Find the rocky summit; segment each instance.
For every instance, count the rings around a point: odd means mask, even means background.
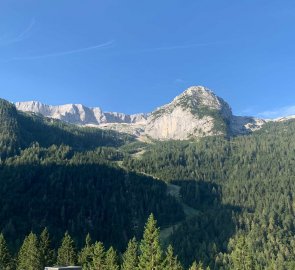
[[[18,110],[40,114],[44,116],[61,120],[70,123],[83,126],[92,126],[106,129],[110,129],[122,132],[129,133],[142,138],[146,137],[158,140],[184,140],[197,137],[201,137],[217,135],[233,135],[246,134],[259,129],[268,121],[251,117],[234,116],[230,107],[223,99],[217,96],[208,88],[201,86],[194,86],[189,88],[177,97],[170,103],[158,108],[149,114],[142,113],[130,115],[122,113],[110,112],[103,112],[99,107],[95,108],[89,108],[80,104],[70,104],[58,106],[54,106],[46,105],[36,101],[24,102],[18,102],[15,104]]]

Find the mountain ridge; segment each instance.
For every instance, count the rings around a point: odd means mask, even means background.
[[[48,117],[58,119],[65,122],[82,126],[90,126],[105,129],[109,129],[134,135],[138,137],[147,137],[158,140],[184,140],[196,137],[200,137],[218,135],[239,135],[248,134],[261,128],[269,120],[261,119],[249,116],[234,116],[228,103],[221,98],[215,95],[213,91],[203,86],[192,86],[176,97],[169,103],[159,107],[150,113],[127,114],[115,112],[105,112],[99,107],[87,107],[81,104],[68,104],[56,106],[47,105],[37,101],[21,102],[16,102],[15,105],[18,110],[26,112],[33,112]]]
[[[45,104],[38,101],[28,101],[26,102],[16,102],[15,105],[18,110],[39,113],[46,117],[50,117],[54,118],[68,122],[72,122],[71,119],[67,118],[70,115],[79,116],[76,124],[98,124],[96,125],[107,123],[121,123],[119,122],[128,123],[136,123],[144,120],[148,116],[144,113],[134,114],[127,114],[116,112],[103,112],[100,107],[88,107],[82,104],[67,104],[54,106]],[[86,118],[88,115],[88,119]]]

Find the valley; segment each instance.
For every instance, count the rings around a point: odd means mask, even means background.
[[[85,237],[89,233],[94,243],[99,240],[108,249],[113,246],[120,258],[132,236],[142,239],[148,217],[152,212],[161,229],[158,234],[163,252],[171,244],[183,268],[187,269],[195,261],[211,269],[241,269],[241,257],[251,267],[245,269],[293,269],[295,261],[295,226],[294,209],[295,187],[294,183],[295,123],[292,118],[281,121],[267,121],[242,134],[233,134],[233,122],[227,122],[228,117],[234,119],[228,106],[210,92],[205,92],[208,99],[195,104],[199,89],[192,89],[165,107],[152,114],[150,122],[160,121],[184,102],[196,121],[210,117],[221,122],[212,126],[219,127],[214,132],[190,134],[188,129],[183,129],[184,139],[172,140],[170,130],[165,133],[168,137],[157,139],[153,136],[139,136],[97,127],[86,127],[28,112],[18,111],[14,105],[4,100],[0,102],[1,143],[0,184],[0,227],[11,254],[17,254],[24,238],[32,231],[39,236],[46,226],[50,234],[52,249],[56,250],[66,230],[73,238],[78,250],[83,250]],[[214,107],[219,113],[203,109],[205,105]],[[186,121],[183,116],[172,121]],[[243,118],[244,125],[251,126],[248,121]]]

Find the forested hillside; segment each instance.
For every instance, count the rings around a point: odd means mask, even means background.
[[[243,253],[254,268],[242,268],[246,269],[293,269],[295,258],[295,221],[294,217],[295,177],[295,121],[290,121],[281,123],[269,123],[260,131],[248,136],[241,136],[229,139],[218,137],[202,139],[197,141],[175,142],[157,142],[146,147],[144,154],[139,158],[128,158],[124,159],[124,165],[130,169],[146,173],[181,186],[181,196],[185,202],[196,209],[200,209],[200,215],[183,223],[175,230],[170,239],[181,259],[188,263],[197,258],[218,269],[227,268],[233,258],[236,258],[236,270]]]
[[[0,227],[5,236],[10,247],[14,250],[18,248],[24,236],[32,230],[38,233],[42,228],[47,227],[53,236],[54,245],[66,230],[70,232],[80,246],[86,233],[91,233],[93,239],[103,241],[106,246],[112,245],[120,250],[124,248],[130,238],[141,235],[147,217],[153,212],[162,227],[175,223],[183,218],[183,211],[179,203],[171,196],[166,193],[166,185],[149,177],[126,171],[117,166],[117,161],[121,159],[123,154],[117,151],[113,146],[119,146],[133,138],[113,132],[94,129],[84,129],[43,118],[21,114],[8,102],[2,101],[0,108],[2,159],[0,165]]]
[[[185,268],[195,261],[201,262],[212,269],[295,269],[295,121],[267,124],[260,130],[250,135],[227,138],[218,136],[186,141],[174,141],[145,143],[136,141],[132,136],[98,129],[81,128],[38,116],[18,112],[12,104],[1,99],[0,106],[0,144],[1,154],[0,177],[0,229],[13,253],[20,249],[24,237],[32,231],[39,235],[45,226],[52,236],[53,247],[57,247],[65,231],[69,232],[80,249],[83,245],[85,234],[90,233],[94,241],[102,241],[106,248],[113,246],[120,252],[124,251],[128,241],[134,236],[141,239],[145,221],[150,213],[154,213],[160,227],[166,230],[162,245],[172,244],[175,252]],[[172,186],[177,192],[170,192]]]

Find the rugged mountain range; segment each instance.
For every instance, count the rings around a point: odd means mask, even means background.
[[[202,86],[194,86],[189,88],[171,102],[157,109],[149,114],[142,113],[130,115],[122,113],[110,112],[103,112],[101,108],[89,108],[79,104],[70,104],[58,106],[54,106],[46,105],[36,101],[24,102],[16,102],[16,109],[27,112],[33,112],[48,117],[57,119],[74,124],[85,126],[93,126],[105,129],[110,129],[135,135],[139,137],[147,137],[159,140],[182,140],[194,137],[200,137],[216,135],[233,135],[246,134],[261,128],[267,122],[266,120],[249,117],[234,116],[230,107],[223,99],[217,96],[210,90]]]

